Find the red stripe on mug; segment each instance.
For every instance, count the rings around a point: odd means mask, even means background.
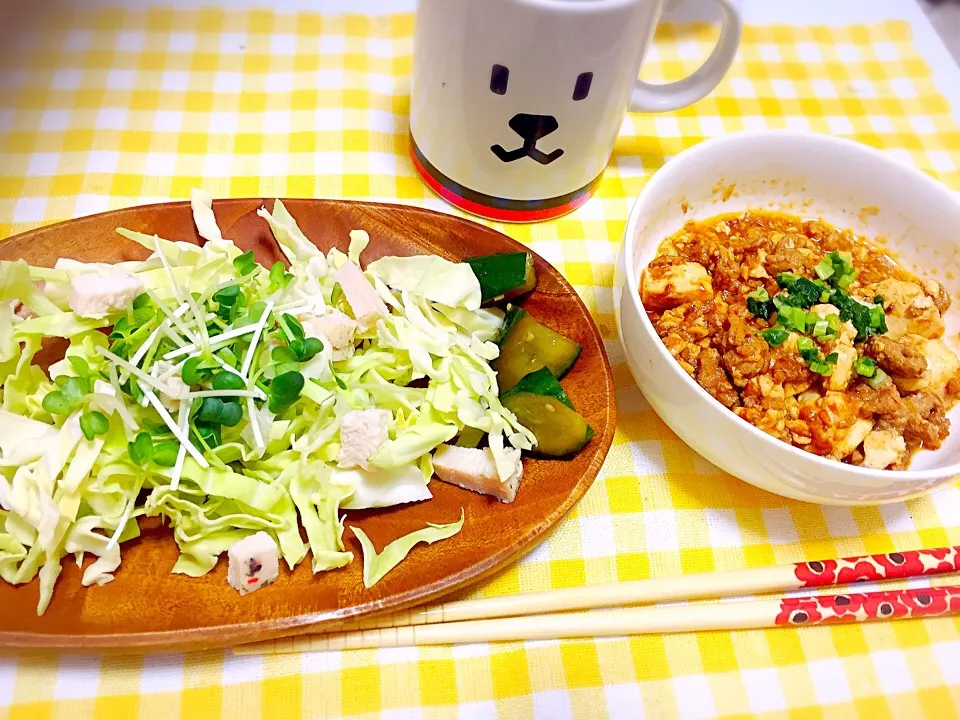
[[[411,156],[415,167],[422,178],[432,190],[449,203],[470,213],[495,220],[506,222],[534,222],[552,219],[573,211],[587,201],[598,182],[599,177],[577,192],[572,199],[563,204],[547,207],[536,207],[538,201],[528,201],[532,207],[524,209],[511,209],[495,207],[477,202],[464,197],[446,185],[421,162],[415,144],[411,141]]]

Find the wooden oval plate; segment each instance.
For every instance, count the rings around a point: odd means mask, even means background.
[[[597,328],[577,294],[557,270],[535,254],[538,286],[521,304],[537,318],[583,345],[582,354],[562,383],[570,397],[597,434],[575,457],[565,460],[526,459],[523,479],[515,502],[508,504],[435,480],[430,483],[433,500],[384,510],[347,512],[347,525],[359,524],[378,548],[430,522],[443,523],[457,520],[463,507],[466,517],[462,532],[450,539],[413,549],[408,558],[370,590],[363,588],[361,549],[350,527],[344,532],[345,545],[356,557],[343,569],[313,575],[307,560],[290,573],[283,564],[276,584],[242,598],[227,584],[225,559],[208,575],[195,579],[169,572],[179,554],[169,529],[160,526],[157,518],[141,519],[142,537],[123,545],[123,560],[114,580],[102,587],[83,588],[80,583],[81,569],[67,556],[48,611],[37,617],[38,581],[15,587],[0,580],[0,646],[28,648],[199,649],[330,629],[345,619],[422,604],[464,587],[510,563],[537,541],[570,510],[593,482],[610,447],[615,430],[615,399],[611,372]],[[367,229],[372,239],[361,260],[366,263],[384,255],[436,254],[455,261],[471,256],[527,249],[492,229],[465,220],[413,207],[330,200],[290,200],[284,202],[307,236],[325,251],[335,245],[346,252],[350,229]],[[117,226],[199,244],[189,204],[184,202],[119,210],[44,227],[0,243],[0,259],[25,259],[32,264],[50,266],[60,257],[107,262],[145,258],[145,250],[113,232]],[[215,202],[214,209],[223,234],[266,265],[283,258],[265,221],[255,214],[260,205],[272,206],[272,199],[232,199]]]

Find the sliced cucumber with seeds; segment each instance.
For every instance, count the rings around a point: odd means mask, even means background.
[[[537,454],[552,457],[560,457],[577,452],[593,437],[594,432],[585,419],[570,407],[555,397],[528,392],[506,393],[502,399],[503,405],[516,415],[519,422],[530,430],[537,437],[537,447],[533,450]]]
[[[560,384],[548,368],[544,367],[527,375],[514,385],[514,387],[500,397],[501,403],[513,395],[523,392],[544,396],[553,397],[571,409],[575,409],[572,403]]]
[[[525,252],[504,253],[464,259],[470,265],[480,284],[483,304],[512,299],[533,290],[536,284],[536,275],[532,256]]]
[[[483,438],[486,433],[474,427],[465,426],[460,432],[454,444],[459,447],[474,448],[478,447]]]
[[[519,307],[509,308],[498,342],[501,354],[491,365],[497,371],[500,393],[511,390],[522,378],[546,366],[556,378],[562,377],[575,362],[582,349],[579,344],[543,325]]]

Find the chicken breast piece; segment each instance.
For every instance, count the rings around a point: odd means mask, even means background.
[[[340,437],[341,445],[337,464],[342,468],[359,467],[365,470],[369,469],[368,463],[370,459],[388,437],[388,430],[391,412],[380,409],[370,409],[366,410],[354,410],[345,414],[341,420]]]
[[[375,326],[377,321],[388,314],[387,307],[373,286],[354,262],[346,261],[335,274],[335,279],[340,285],[354,315],[360,330],[365,331]]]
[[[641,290],[643,302],[646,307],[653,310],[670,309],[689,302],[708,299],[714,295],[710,275],[704,266],[693,262],[685,262],[678,265],[649,267],[642,273]]]
[[[443,481],[477,493],[491,495],[506,503],[512,502],[515,498],[523,471],[520,450],[508,450],[511,459],[515,464],[514,472],[504,482],[499,478],[492,450],[488,448],[467,448],[441,444],[434,453],[433,464],[436,475]]]
[[[92,318],[102,318],[110,314],[126,310],[143,290],[143,283],[137,278],[122,270],[115,268],[101,273],[92,272],[76,275],[71,282],[70,289],[69,306],[78,316]]]
[[[335,309],[330,312],[320,316],[306,313],[298,317],[301,322],[308,337],[321,337],[331,345],[332,355],[332,360],[336,361],[346,359],[352,356],[355,350],[354,336],[358,326],[357,322],[340,311]]]

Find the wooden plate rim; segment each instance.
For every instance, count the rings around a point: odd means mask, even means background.
[[[358,617],[398,611],[427,603],[472,585],[514,561],[543,539],[544,534],[558,523],[583,496],[596,478],[612,444],[616,423],[616,399],[612,373],[602,337],[592,316],[575,290],[560,271],[533,250],[499,231],[468,219],[412,205],[352,200],[335,200],[315,198],[281,198],[285,202],[307,202],[325,204],[343,204],[397,211],[419,215],[427,222],[436,217],[452,220],[498,234],[506,245],[532,254],[538,267],[547,267],[563,287],[564,293],[538,291],[546,297],[558,297],[568,292],[574,298],[598,346],[603,374],[603,390],[607,398],[605,423],[587,469],[562,503],[531,530],[498,552],[456,573],[426,586],[416,586],[398,595],[391,596],[388,602],[373,600],[363,604],[291,617],[158,632],[83,634],[49,634],[0,631],[0,647],[27,650],[58,649],[133,652],[148,648],[152,650],[203,648],[211,648],[210,637],[221,631],[227,632],[240,643],[302,634],[321,629],[325,632],[335,631],[344,621]],[[116,216],[118,226],[124,225],[120,218],[139,210],[190,206],[189,200],[121,208],[39,227],[0,241],[0,250],[9,243],[63,229],[96,218],[105,220]],[[214,209],[251,205],[250,213],[273,200],[264,198],[231,198],[214,201]],[[447,255],[442,246],[428,241],[418,240],[417,245],[436,254]]]

